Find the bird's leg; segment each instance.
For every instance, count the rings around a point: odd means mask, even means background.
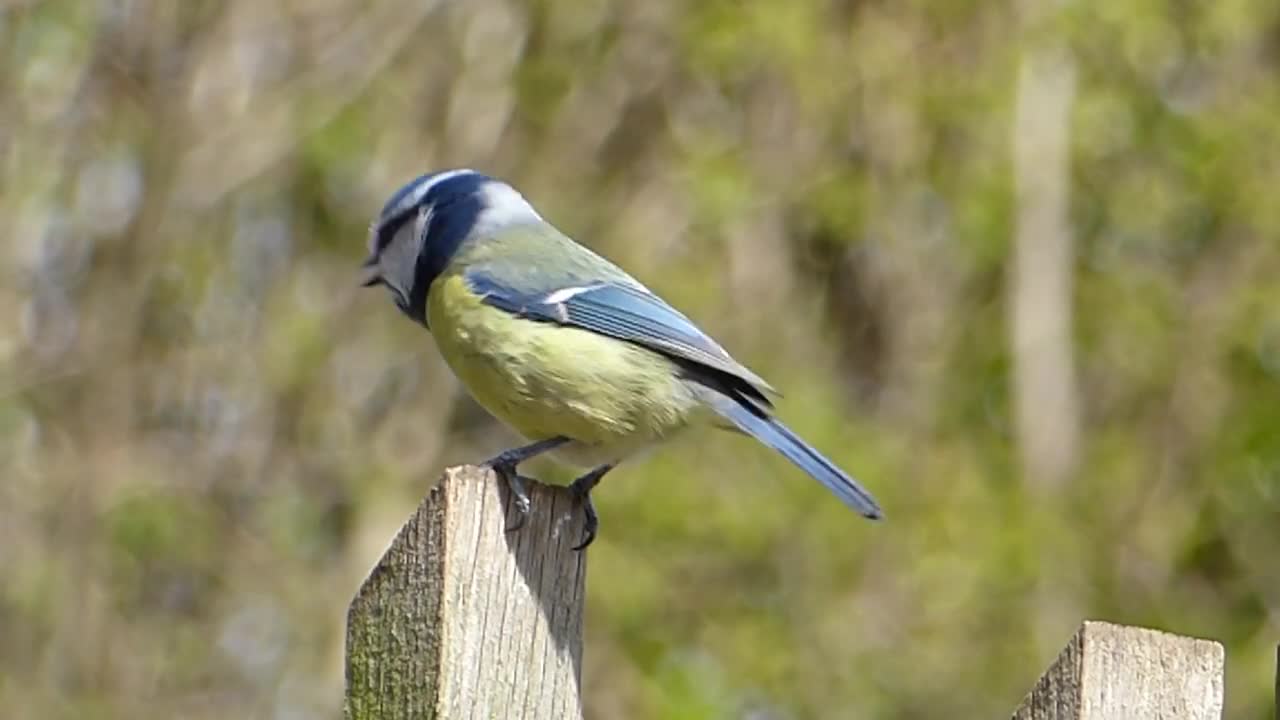
[[[572,482],[569,488],[575,499],[582,503],[585,517],[582,542],[572,549],[580,552],[593,542],[597,533],[599,522],[598,517],[590,497],[590,492],[598,483],[602,477],[615,466],[611,464],[606,464],[595,468]]]
[[[506,450],[481,464],[491,468],[498,472],[513,471],[518,464],[559,447],[569,442],[569,438],[562,436],[557,436],[537,441],[530,444]]]
[[[568,443],[569,439],[563,436],[555,437],[538,441],[527,445],[507,450],[484,462],[483,465],[492,469],[505,480],[514,500],[517,516],[514,524],[505,529],[509,532],[517,530],[523,526],[530,510],[531,503],[525,483],[527,479],[519,474],[517,468],[518,464]]]

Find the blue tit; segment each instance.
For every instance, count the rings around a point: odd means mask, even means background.
[[[868,519],[882,517],[874,498],[856,481],[774,417],[771,386],[737,361],[685,316],[611,262],[580,245],[552,226],[510,185],[472,170],[460,169],[421,175],[397,191],[386,203],[370,231],[366,286],[383,285],[402,313],[430,330],[445,361],[480,405],[532,443],[503,452],[486,462],[509,484],[521,525],[530,503],[517,464],[544,453],[589,470],[569,486],[586,515],[582,549],[594,539],[599,523],[589,494],[604,475],[627,457],[693,426],[707,425],[739,431],[776,450]]]

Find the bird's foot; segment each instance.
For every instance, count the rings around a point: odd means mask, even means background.
[[[596,537],[599,525],[598,515],[588,492],[576,493],[576,487],[570,486],[575,492],[575,500],[582,504],[585,517],[584,521],[582,539],[580,543],[571,548],[575,551],[581,551],[591,544]]]
[[[558,436],[520,447],[507,450],[486,461],[482,465],[491,469],[506,482],[511,493],[517,514],[514,523],[506,528],[506,532],[513,532],[520,529],[526,523],[531,507],[531,502],[526,485],[531,479],[520,475],[517,468],[519,463],[546,452],[567,443],[568,439],[562,436]]]
[[[505,479],[511,495],[516,514],[513,522],[505,528],[506,533],[514,532],[523,527],[527,520],[531,509],[531,500],[529,496],[526,483],[530,479],[520,475],[516,472],[514,467],[500,469],[495,467],[495,472]]]
[[[596,537],[599,525],[599,518],[590,497],[590,492],[607,472],[612,469],[613,465],[604,465],[594,469],[573,481],[568,488],[574,497],[583,507],[584,521],[582,541],[571,549],[575,551],[581,551],[590,545]]]

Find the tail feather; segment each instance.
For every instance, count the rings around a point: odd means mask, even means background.
[[[716,411],[738,429],[778,452],[821,483],[839,497],[842,501],[867,518],[878,519],[883,516],[881,509],[870,493],[851,477],[775,418],[760,415],[729,397],[722,396],[713,405]]]

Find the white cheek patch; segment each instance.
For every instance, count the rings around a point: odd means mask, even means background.
[[[434,214],[434,206],[422,206],[419,210],[417,218],[414,225],[414,236],[412,240],[415,256],[420,251],[422,243],[424,239],[424,231],[429,225]]]
[[[596,290],[604,286],[600,284],[593,284],[584,286],[576,286],[559,289],[547,295],[543,298],[542,302],[553,305],[563,303],[578,295]]]

